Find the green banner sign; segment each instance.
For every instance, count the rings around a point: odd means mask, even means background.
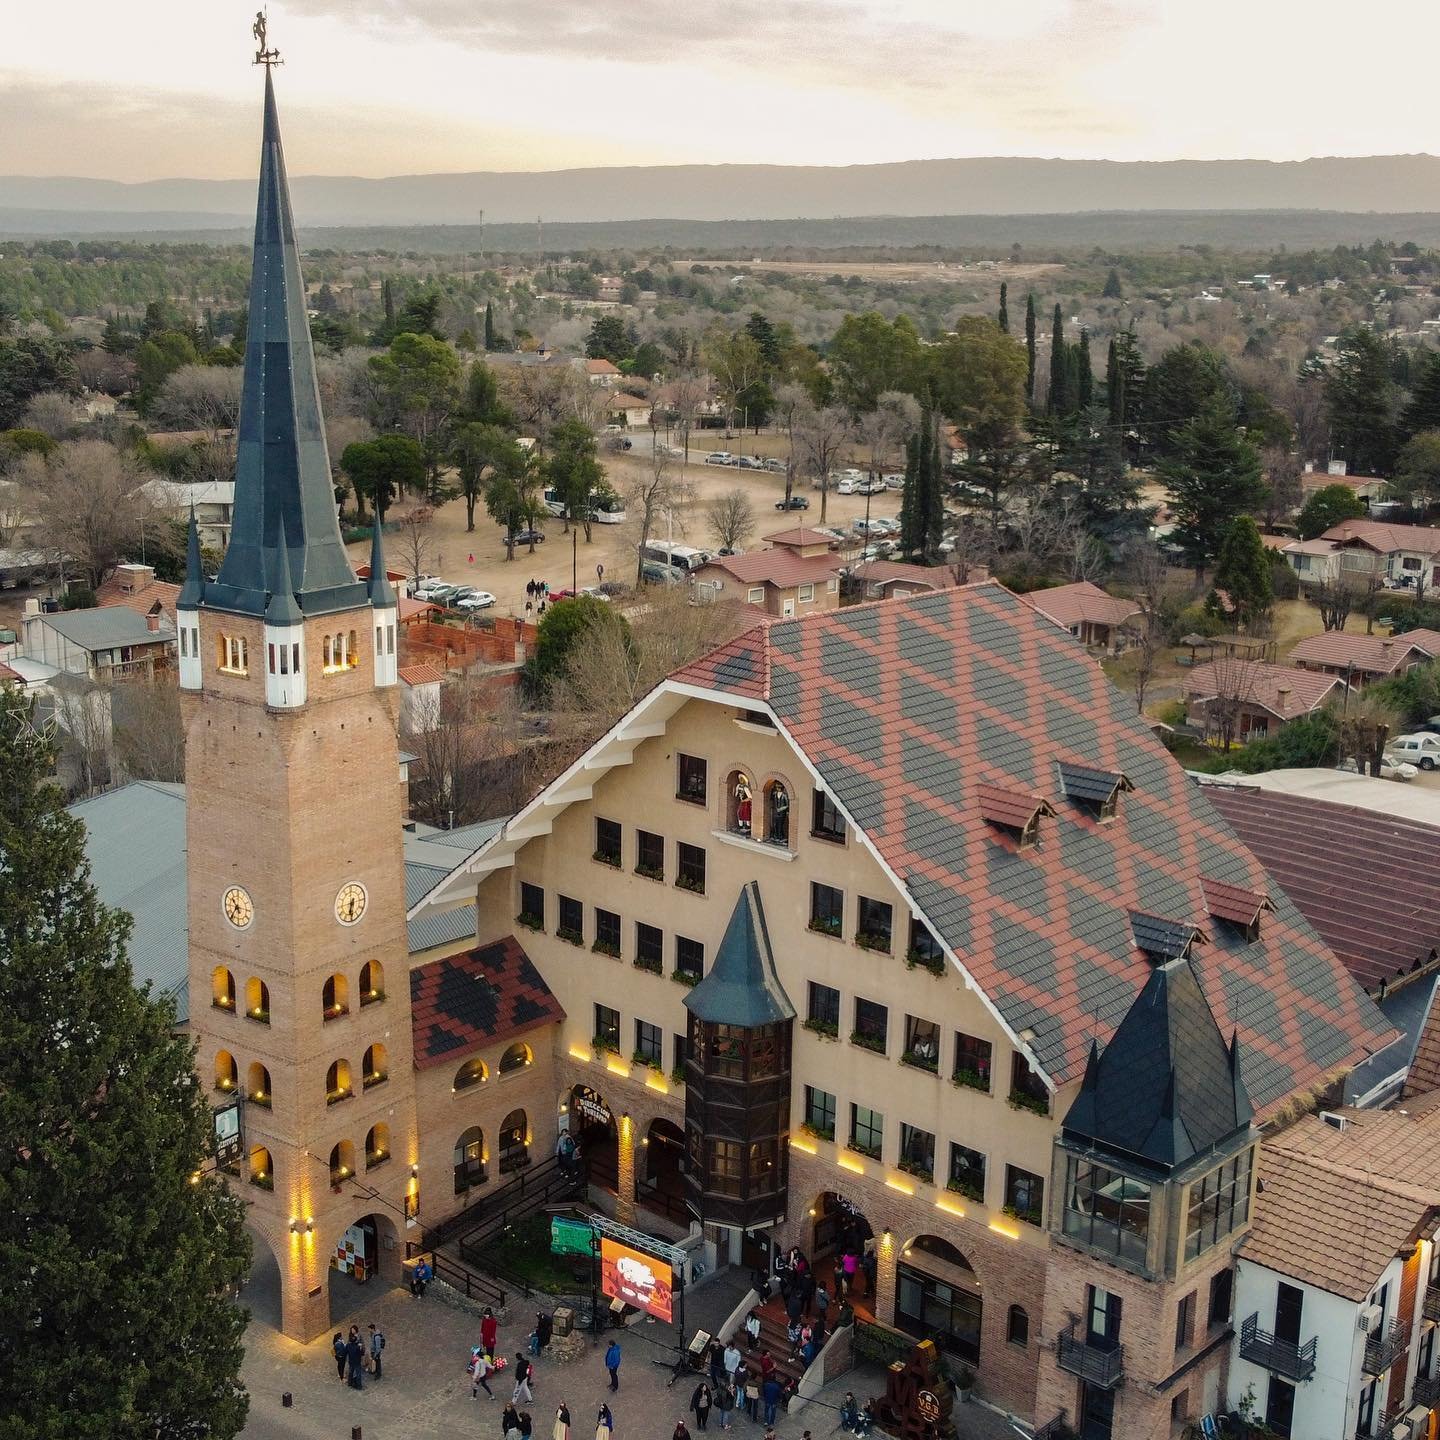
[[[591,1256],[593,1252],[593,1232],[589,1223],[552,1216],[551,1225],[551,1253]]]

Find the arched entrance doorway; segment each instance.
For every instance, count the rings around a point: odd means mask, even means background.
[[[252,1243],[252,1257],[250,1270],[241,1289],[240,1302],[249,1312],[251,1324],[265,1326],[280,1331],[283,1322],[280,1264],[263,1234],[248,1224],[246,1228]]]
[[[652,1121],[641,1141],[641,1159],[636,1168],[636,1200],[647,1208],[678,1223],[687,1224],[691,1215],[685,1204],[684,1162],[685,1158],[685,1138],[681,1128],[664,1119],[658,1118]]]
[[[932,1339],[940,1350],[974,1365],[979,1361],[983,1307],[980,1283],[967,1256],[949,1241],[931,1234],[921,1234],[902,1248],[896,1268],[895,1326],[919,1339]]]
[[[388,1283],[399,1283],[402,1255],[396,1225],[388,1215],[376,1212],[358,1218],[338,1236],[328,1258],[331,1323],[344,1318],[366,1300],[371,1299]]]
[[[855,1204],[836,1192],[825,1191],[820,1194],[811,1210],[812,1224],[812,1244],[810,1262],[817,1279],[830,1283],[833,1295],[846,1290],[851,1303],[864,1318],[873,1318],[874,1288],[874,1231],[866,1215]],[[846,1265],[846,1255],[853,1257],[853,1265]],[[848,1283],[842,1287],[842,1276],[849,1276]]]
[[[615,1194],[618,1188],[618,1138],[615,1118],[607,1101],[599,1092],[584,1084],[577,1084],[569,1091],[562,1117],[562,1130],[568,1120],[568,1132],[577,1141],[580,1162],[589,1184],[599,1186]]]

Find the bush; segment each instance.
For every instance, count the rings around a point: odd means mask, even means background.
[[[1298,598],[1300,591],[1299,578],[1295,571],[1277,551],[1270,551],[1270,576],[1273,596],[1275,600],[1292,600]]]
[[[1178,645],[1184,636],[1194,633],[1208,637],[1225,633],[1227,627],[1223,619],[1209,612],[1204,603],[1194,603],[1182,609],[1170,623],[1169,644]]]

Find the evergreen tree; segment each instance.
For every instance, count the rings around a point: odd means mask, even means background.
[[[1201,343],[1185,343],[1171,348],[1146,372],[1142,403],[1138,408],[1145,428],[1145,436],[1156,456],[1162,459],[1173,452],[1176,432],[1214,404],[1226,404],[1234,416],[1234,403],[1227,386],[1220,357]]]
[[[1390,372],[1390,351],[1382,339],[1373,332],[1357,326],[1341,334],[1338,358],[1325,374],[1325,387],[1332,441],[1349,462],[1350,473],[1389,476],[1393,471],[1398,445],[1393,415],[1395,389]]]
[[[1407,438],[1425,430],[1440,429],[1440,352],[1432,352],[1421,366],[1402,417],[1402,429]],[[110,350],[109,327],[107,323],[105,348]]]
[[[1066,414],[1070,408],[1066,382],[1066,350],[1061,305],[1057,302],[1053,309],[1050,367],[1050,382],[1047,403],[1047,414]]]
[[[1346,520],[1359,518],[1366,513],[1366,505],[1349,486],[1337,483],[1323,487],[1312,494],[1298,514],[1296,521],[1298,534],[1302,540],[1315,539]]]
[[[1077,381],[1075,391],[1076,409],[1083,412],[1090,408],[1093,398],[1093,373],[1088,330],[1082,329],[1080,339],[1076,348]]]
[[[1036,316],[1033,292],[1027,295],[1025,325],[1025,339],[1027,355],[1026,402],[1031,405],[1034,400],[1036,361]]]
[[[1225,531],[1216,560],[1214,579],[1214,590],[1223,590],[1229,597],[1237,629],[1246,630],[1268,613],[1273,602],[1270,561],[1255,523],[1250,516],[1242,514],[1235,517]]]
[[[1218,397],[1199,415],[1174,432],[1172,453],[1157,467],[1169,490],[1176,522],[1174,537],[1199,575],[1215,555],[1225,530],[1236,515],[1247,512],[1263,500],[1264,490],[1259,455],[1252,443],[1237,429],[1231,409]]]
[[[249,1269],[243,1204],[204,1163],[213,1152],[213,1115],[193,1064],[193,1043],[177,1034],[174,1004],[138,990],[126,953],[131,919],[100,904],[86,863],[83,825],[69,814],[51,775],[55,745],[32,729],[33,705],[10,688],[0,687],[0,1154],[0,1275],[5,1276],[0,1316],[0,1438],[153,1440],[160,1436],[235,1437],[244,1423],[249,1402],[238,1379],[246,1314],[231,1298]]]
[[[923,484],[921,460],[922,440],[928,421],[928,413],[923,417],[920,429],[906,440],[906,460],[900,516],[901,525],[900,540],[901,551],[912,556],[921,548],[923,538],[921,488]]]
[[[487,301],[484,318],[484,334],[483,341],[485,351],[490,352],[496,350],[493,302]]]
[[[998,322],[1001,330],[1008,334],[1009,330],[1008,303],[1008,286],[1007,282],[1002,281],[1000,292]]]
[[[939,421],[938,417],[933,417],[924,432],[926,463],[925,483],[922,492],[924,504],[922,519],[923,538],[922,549],[927,560],[938,557],[938,548],[943,539],[945,519],[944,488]]]
[[[756,311],[751,314],[745,326],[746,331],[756,343],[762,359],[772,373],[780,368],[782,356],[780,340],[773,325],[763,312]]]
[[[1113,299],[1123,298],[1123,290],[1117,268],[1111,267],[1108,272],[1102,291],[1102,298]]]
[[[391,279],[386,278],[382,282],[382,303],[386,330],[393,332],[396,316]]]

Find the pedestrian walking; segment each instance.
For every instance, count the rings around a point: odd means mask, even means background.
[[[337,1364],[337,1374],[341,1382],[345,1381],[346,1359],[346,1344],[342,1332],[336,1332],[332,1344],[332,1351]]]
[[[472,1350],[470,1372],[472,1383],[472,1399],[478,1399],[478,1390],[482,1388],[492,1401],[496,1398],[488,1383],[488,1376],[493,1367],[490,1358],[482,1347],[476,1347]],[[507,1426],[502,1422],[502,1433]],[[507,1406],[507,1415],[512,1408]]]
[[[570,1440],[571,1415],[563,1400],[557,1409],[552,1432],[552,1440]]]
[[[711,1341],[706,1350],[706,1361],[712,1386],[718,1386],[725,1374],[724,1361],[724,1347],[717,1341]]]
[[[609,1387],[612,1393],[618,1391],[618,1376],[622,1355],[621,1349],[617,1341],[612,1338],[605,1353],[604,1362],[609,1375]]]
[[[768,1428],[775,1423],[777,1410],[783,1391],[783,1385],[778,1375],[772,1372],[762,1385],[762,1398],[764,1409],[764,1422]]]
[[[707,1429],[710,1412],[714,1402],[714,1393],[709,1383],[702,1381],[693,1392],[689,1407],[690,1411],[695,1415],[698,1430],[704,1433]]]
[[[860,1265],[864,1275],[867,1286],[867,1293],[873,1297],[875,1293],[878,1267],[878,1258],[874,1248],[870,1248],[861,1258]]]
[[[498,1333],[498,1322],[491,1308],[486,1307],[482,1315],[481,1330],[481,1339],[482,1349],[489,1359],[493,1369]]]
[[[515,1375],[512,1399],[517,1404],[523,1398],[527,1403],[532,1402],[534,1398],[531,1386],[532,1366],[522,1352],[517,1352],[515,1358]]]
[[[364,1350],[356,1327],[352,1327],[346,1346],[347,1378],[351,1387],[358,1390],[363,1389]]]
[[[841,1270],[837,1275],[837,1285],[843,1286],[843,1293],[847,1296],[853,1292],[859,1262],[857,1254],[853,1246],[847,1246],[841,1258]]]
[[[761,1329],[761,1319],[759,1309],[755,1308],[750,1312],[745,1322],[745,1329],[747,1336],[748,1349],[752,1351],[758,1346]]]
[[[671,1440],[692,1440],[688,1428],[683,1420],[676,1421],[675,1429],[672,1433]]]
[[[747,1416],[754,1422],[759,1420],[759,1408],[761,1388],[758,1375],[752,1373],[746,1376],[743,1391]]]
[[[518,1412],[513,1401],[506,1405],[502,1414],[501,1428],[503,1436],[514,1430],[518,1435],[519,1429],[519,1417]]]
[[[761,1383],[769,1379],[775,1368],[775,1362],[768,1349],[764,1349],[761,1353],[759,1364],[759,1372]]]
[[[601,1403],[597,1415],[594,1440],[612,1440],[614,1424],[613,1417],[607,1403]]]
[[[368,1344],[371,1367],[374,1377],[377,1381],[382,1378],[382,1353],[386,1343],[384,1333],[378,1330],[373,1322],[368,1325]]]
[[[537,1313],[536,1331],[539,1352],[544,1352],[550,1344],[553,1331],[553,1318],[551,1314],[544,1312]]]
[[[823,1322],[826,1318],[830,1302],[830,1297],[826,1285],[821,1281],[817,1286],[814,1296],[814,1305],[819,1318]]]
[[[728,1431],[731,1427],[731,1416],[735,1403],[735,1391],[731,1382],[722,1379],[714,1391],[714,1403],[717,1414],[717,1422],[721,1431]]]
[[[533,1420],[528,1410],[519,1412],[519,1426],[522,1440],[531,1440],[533,1432]]]
[[[433,1277],[433,1271],[428,1261],[422,1255],[411,1269],[410,1286],[412,1295],[418,1298],[423,1298],[426,1287]]]
[[[741,1353],[735,1343],[733,1336],[727,1342],[723,1355],[723,1366],[727,1376],[733,1385],[735,1382],[742,1358]]]

